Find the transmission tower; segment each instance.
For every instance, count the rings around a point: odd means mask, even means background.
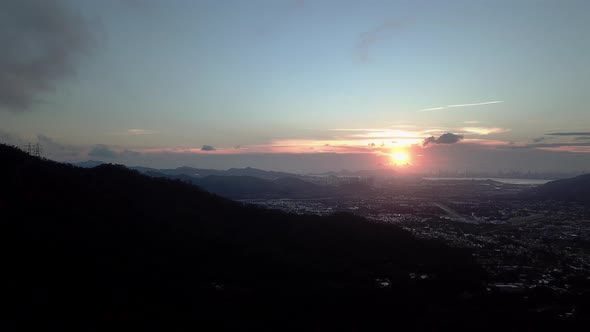
[[[38,158],[42,157],[43,151],[43,150],[42,146],[38,143],[34,144],[29,142],[30,143],[25,144],[24,149],[24,151],[33,156],[40,157]]]

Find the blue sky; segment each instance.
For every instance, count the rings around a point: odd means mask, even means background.
[[[75,158],[84,159],[97,144],[121,153],[126,150],[141,153],[143,159],[126,162],[166,160],[161,154],[213,154],[366,153],[381,156],[400,149],[414,157],[414,147],[430,135],[437,137],[448,132],[463,136],[455,148],[481,147],[492,155],[507,146],[546,154],[550,161],[555,153],[574,155],[576,170],[590,167],[589,135],[544,135],[551,133],[590,133],[590,113],[586,102],[590,80],[590,1],[226,1],[72,0],[55,2],[88,27],[88,44],[68,64],[72,72],[48,81],[48,87],[34,90],[34,101],[25,109],[6,106],[0,113],[0,130],[6,136],[28,141],[41,135],[63,145],[80,147]],[[235,166],[229,161],[211,164],[219,168]],[[364,151],[373,142],[383,149]],[[203,145],[214,146],[216,151],[200,151]],[[170,157],[168,164],[189,161]],[[464,157],[449,165],[460,167]],[[399,137],[416,137],[413,142]],[[451,147],[435,146],[424,150]],[[362,167],[371,167],[372,160]],[[26,0],[34,5],[40,1]]]

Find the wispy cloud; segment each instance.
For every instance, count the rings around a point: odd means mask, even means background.
[[[128,129],[127,132],[130,135],[143,135],[154,134],[158,132],[156,131],[148,130],[144,129]]]
[[[488,105],[502,103],[505,101],[501,101],[497,100],[498,101],[493,101],[474,103],[459,104],[455,104],[437,107],[429,108],[418,110],[416,111],[419,112],[425,112],[432,111],[443,110],[451,108],[470,107]]]
[[[471,133],[479,135],[485,135],[501,133],[509,132],[510,130],[511,129],[503,128],[499,128],[479,127],[465,127],[460,129],[465,133]]]
[[[111,135],[128,135],[132,136],[141,135],[147,135],[159,133],[160,132],[146,129],[127,129],[125,132],[109,133]]]
[[[391,21],[387,21],[382,24],[371,29],[361,34],[360,38],[355,47],[356,54],[359,59],[364,62],[368,60],[369,51],[372,46],[377,43],[391,36],[396,31],[401,27],[400,23]]]
[[[560,146],[558,147],[547,147],[537,148],[540,150],[550,151],[557,152],[561,152],[582,153],[590,153],[590,147],[588,146]]]
[[[544,135],[555,136],[590,136],[590,132],[557,132],[555,133],[550,133]]]
[[[331,131],[335,131],[352,132],[378,132],[392,130],[389,128],[338,128],[334,129],[331,129]]]
[[[57,83],[72,74],[78,65],[81,58],[94,48],[96,39],[94,30],[86,19],[68,6],[70,1],[17,0],[19,1],[0,1],[0,9],[2,24],[0,31],[0,40],[3,51],[0,57],[0,111],[6,110],[18,112],[30,109],[34,103],[38,103],[45,93],[54,90]]]
[[[484,105],[488,105],[492,104],[503,103],[503,101],[491,101],[487,102],[473,103],[463,104],[448,105],[447,108],[462,107],[479,106]]]

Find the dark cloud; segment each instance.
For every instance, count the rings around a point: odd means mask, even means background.
[[[209,145],[203,145],[201,149],[201,151],[214,151],[216,150],[213,146]]]
[[[30,108],[32,104],[38,101],[42,93],[51,91],[57,81],[66,77],[73,72],[79,56],[87,52],[92,44],[93,34],[82,17],[59,0],[0,0],[0,43],[2,51],[0,53],[0,110],[22,111]]]
[[[575,147],[583,148],[590,147],[590,142],[580,141],[579,142],[561,143],[537,143],[525,145],[521,145],[501,146],[496,147],[496,150],[505,150],[520,151],[541,149],[548,148],[577,148]]]
[[[555,136],[590,136],[590,132],[558,132],[556,133],[550,133],[544,135]]]
[[[430,136],[432,137],[429,137],[425,139],[424,140],[422,145],[425,146],[429,145],[430,144],[436,144],[436,140],[437,141],[435,137],[434,136]]]
[[[429,137],[424,140],[422,146],[426,146],[430,144],[453,144],[459,142],[462,138],[463,140],[464,136],[451,133],[446,133],[441,135],[438,139],[433,136]]]
[[[451,133],[445,133],[438,138],[437,141],[438,144],[452,144],[456,143],[462,139],[463,139],[463,136],[462,135],[458,135]]]
[[[576,143],[547,143],[531,144],[526,147],[539,148],[544,148],[563,147],[590,146],[590,142],[580,142]]]
[[[534,144],[535,143],[539,143],[545,140],[547,138],[545,137],[539,137],[537,138],[536,138],[532,140]]]
[[[96,145],[88,154],[88,156],[92,158],[101,159],[115,159],[119,154],[111,149],[104,145]]]
[[[575,140],[580,141],[590,140],[590,136],[583,136],[575,138]]]

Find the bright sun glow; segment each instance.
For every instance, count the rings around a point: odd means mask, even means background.
[[[409,156],[407,153],[403,152],[396,152],[392,154],[391,154],[394,164],[399,166],[408,164],[409,160]]]

